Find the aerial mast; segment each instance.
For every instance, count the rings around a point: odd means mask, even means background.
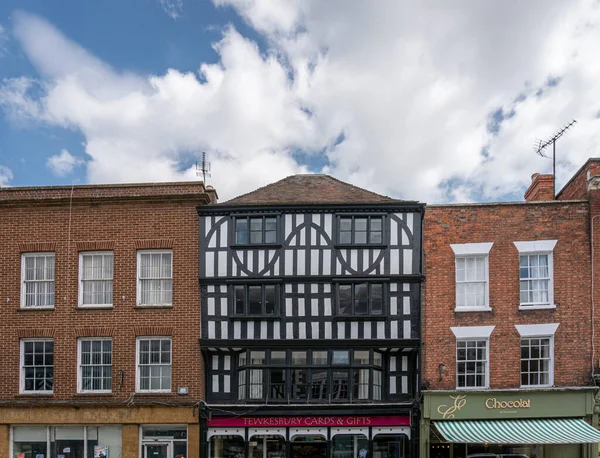
[[[552,150],[553,170],[552,177],[553,175],[553,199],[557,198],[556,197],[556,141],[572,126],[577,122],[574,118],[570,123],[567,124],[554,135],[546,140],[538,140],[535,146],[535,150],[537,154],[545,158],[551,158],[545,154],[544,151],[549,145],[552,145]]]

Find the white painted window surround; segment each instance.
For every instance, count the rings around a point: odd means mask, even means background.
[[[519,241],[513,242],[520,255],[520,290],[527,297],[529,293],[534,295],[530,302],[523,302],[523,294],[521,296],[519,310],[553,309],[556,308],[553,295],[554,286],[553,263],[553,252],[558,240],[538,240],[536,241]],[[536,262],[543,263],[538,273],[540,279],[537,281],[535,276],[531,276],[531,273],[537,269],[535,267],[527,269],[530,263],[532,258],[540,258],[536,255],[547,255],[547,260],[543,256]],[[543,267],[548,272],[541,272]],[[523,277],[523,269],[525,269],[525,277]],[[536,296],[542,297],[536,301]],[[547,287],[547,298],[545,297]],[[543,283],[547,282],[547,286]]]
[[[450,246],[456,257],[455,263],[456,277],[455,287],[456,289],[456,299],[455,312],[472,312],[491,311],[489,304],[489,254],[494,242],[485,242],[483,243],[450,244]]]
[[[558,328],[560,323],[548,323],[546,324],[518,325],[514,325],[521,337],[532,337],[549,336],[553,336]]]
[[[453,333],[457,339],[461,339],[482,338],[489,339],[492,333],[496,326],[465,326],[463,327],[452,327],[450,328]]]

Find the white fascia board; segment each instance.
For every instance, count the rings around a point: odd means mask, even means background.
[[[488,339],[496,326],[466,326],[464,327],[451,327],[451,329],[457,339],[482,338]]]
[[[549,323],[547,324],[518,325],[515,326],[521,337],[553,336],[554,335],[560,323]]]
[[[478,243],[456,244],[451,244],[450,246],[456,255],[488,255],[494,242],[487,242],[485,243]]]
[[[558,240],[539,240],[537,241],[527,241],[513,242],[516,247],[520,253],[541,252],[552,252]]]

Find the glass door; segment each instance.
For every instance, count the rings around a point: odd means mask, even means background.
[[[144,458],[172,458],[170,454],[170,443],[154,443],[150,444],[146,443],[144,446]]]

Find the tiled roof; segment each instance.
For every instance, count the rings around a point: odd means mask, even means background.
[[[299,174],[290,176],[279,181],[265,186],[246,194],[237,197],[221,204],[229,206],[238,205],[292,205],[315,204],[371,204],[403,202],[389,197],[377,194],[341,181],[328,175],[318,174]]]

